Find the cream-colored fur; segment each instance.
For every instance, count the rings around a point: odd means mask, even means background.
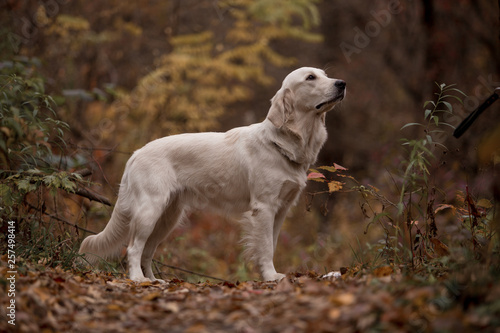
[[[117,255],[123,243],[128,243],[127,252],[130,278],[136,281],[155,280],[151,266],[152,258],[159,243],[166,238],[188,210],[210,210],[240,218],[246,234],[244,238],[248,254],[258,267],[264,280],[281,280],[285,275],[276,272],[273,262],[273,258],[280,229],[289,209],[305,186],[308,168],[314,162],[327,137],[324,114],[345,96],[345,82],[327,77],[323,71],[315,68],[305,67],[291,72],[284,80],[281,88],[272,99],[268,116],[263,122],[244,127],[236,128],[224,133],[203,133],[174,135],[153,141],[135,152],[127,163],[115,207],[110,220],[105,229],[97,235],[87,237],[81,245],[80,253],[85,253],[88,260],[96,261],[98,257],[107,258]]]

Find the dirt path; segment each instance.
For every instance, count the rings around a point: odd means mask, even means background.
[[[6,309],[10,299],[8,293],[1,293],[2,315],[0,331],[18,332],[281,332],[363,332],[372,330],[425,332],[432,331],[446,331],[467,332],[482,329],[493,332],[500,319],[493,315],[496,311],[485,311],[484,307],[499,306],[500,287],[496,286],[488,291],[489,297],[484,299],[485,304],[472,304],[465,308],[461,296],[453,296],[450,290],[439,284],[428,286],[418,286],[402,281],[400,277],[392,275],[381,277],[366,276],[360,279],[346,277],[333,280],[322,280],[312,274],[308,276],[291,276],[279,283],[260,282],[224,283],[189,283],[174,279],[165,284],[137,284],[125,279],[118,279],[102,274],[89,273],[82,276],[56,269],[47,269],[43,271],[27,271],[25,275],[16,277],[15,314],[15,326],[9,324]],[[7,267],[2,266],[0,272],[8,292]]]

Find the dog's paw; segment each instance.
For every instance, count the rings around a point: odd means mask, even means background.
[[[130,277],[130,281],[131,280],[136,283],[141,283],[152,282],[151,279],[150,279],[146,277]]]
[[[161,284],[166,284],[167,282],[165,280],[161,279],[155,279],[157,278],[150,280],[154,283]]]
[[[280,281],[284,278],[286,277],[286,275],[281,273],[272,273],[274,274],[269,274],[266,276],[264,278],[265,281],[275,281],[279,282]]]

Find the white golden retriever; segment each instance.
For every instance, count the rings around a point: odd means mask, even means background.
[[[246,235],[244,239],[247,253],[260,270],[263,280],[279,280],[286,276],[276,272],[273,262],[273,258],[281,226],[290,207],[306,184],[308,167],[314,162],[327,137],[324,114],[346,95],[345,81],[326,77],[324,71],[315,68],[305,67],[294,71],[285,78],[281,88],[271,100],[271,106],[266,119],[260,123],[233,129],[225,133],[204,133],[175,135],[155,140],[135,152],[126,164],[117,201],[109,223],[101,233],[86,238],[81,245],[80,253],[85,253],[87,260],[95,262],[98,257],[107,258],[117,255],[123,244],[129,242],[127,251],[130,279],[137,281],[156,280],[151,267],[153,256],[157,247],[181,220],[186,211],[197,209],[210,209],[225,215],[240,217]]]

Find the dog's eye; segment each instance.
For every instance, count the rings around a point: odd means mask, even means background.
[[[312,75],[310,75],[305,79],[308,80],[315,80],[316,78],[316,76],[315,76],[311,74]]]

